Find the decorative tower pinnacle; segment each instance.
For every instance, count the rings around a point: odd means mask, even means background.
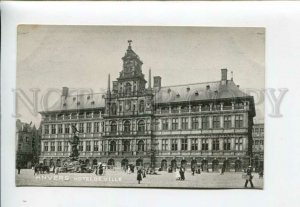
[[[107,90],[109,94],[110,92],[110,74],[108,74],[108,89]]]
[[[151,89],[152,85],[151,87],[151,67],[149,70],[148,84],[148,89]]]

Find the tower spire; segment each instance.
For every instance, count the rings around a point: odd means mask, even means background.
[[[148,89],[151,89],[152,85],[151,87],[151,68],[149,68],[149,72],[148,83]]]
[[[110,74],[108,74],[108,90],[107,88],[109,94],[110,92]]]

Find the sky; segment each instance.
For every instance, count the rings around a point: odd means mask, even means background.
[[[230,79],[232,70],[234,82],[239,85],[242,90],[250,89],[256,103],[256,122],[262,122],[264,118],[264,98],[257,93],[265,89],[265,28],[207,27],[174,27],[88,26],[58,26],[36,25],[19,25],[17,40],[17,87],[19,96],[16,108],[19,119],[26,122],[32,122],[38,127],[42,117],[37,113],[32,113],[32,107],[27,107],[33,99],[32,89],[37,90],[37,111],[42,111],[46,102],[49,106],[60,97],[61,90],[64,86],[75,89],[80,89],[84,93],[88,91],[103,92],[107,87],[107,77],[109,73],[112,81],[117,79],[122,68],[122,59],[128,46],[128,40],[132,40],[132,48],[139,56],[143,63],[143,73],[148,81],[148,71],[151,67],[152,76],[162,76],[162,86],[204,82],[220,80],[221,76],[220,68],[228,68],[228,79]]]

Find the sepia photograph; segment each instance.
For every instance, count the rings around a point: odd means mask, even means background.
[[[264,95],[265,85],[265,29],[261,27],[198,27],[178,26],[174,27],[162,26],[100,26],[32,25],[17,25],[17,60],[15,96],[16,100],[15,171],[15,186],[71,187],[156,188],[193,189],[264,189],[264,131],[265,109]]]

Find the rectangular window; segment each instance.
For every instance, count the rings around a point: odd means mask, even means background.
[[[95,122],[94,125],[94,132],[97,133],[99,132],[100,128],[100,122]]]
[[[78,147],[78,151],[83,151],[83,141],[80,141]]]
[[[92,123],[91,122],[87,122],[86,132],[89,133],[91,133],[91,125]]]
[[[65,124],[65,134],[69,134],[70,132],[70,124]]]
[[[50,145],[50,151],[55,151],[55,142],[51,142]]]
[[[193,151],[198,150],[198,139],[194,138],[192,139],[191,140],[191,150],[195,150]]]
[[[91,141],[86,141],[86,151],[91,151]]]
[[[231,146],[230,148],[231,144],[231,142],[230,138],[225,138],[224,140],[224,144],[223,149],[226,150],[230,150]]]
[[[99,149],[98,145],[98,141],[94,141],[94,151],[98,151]]]
[[[155,119],[154,124],[154,130],[157,131],[159,130],[159,120],[157,119]]]
[[[260,132],[263,133],[264,132],[264,128],[260,128]]]
[[[199,125],[199,121],[198,117],[192,117],[192,129],[198,129]]]
[[[220,128],[220,117],[218,116],[213,116],[213,128],[216,129]]]
[[[79,133],[84,133],[84,123],[79,123]]]
[[[49,150],[48,146],[48,142],[44,142],[44,151],[48,152],[47,151]]]
[[[202,129],[208,129],[209,127],[209,122],[208,118],[210,118],[208,116],[204,116],[203,118],[202,116]]]
[[[219,150],[219,139],[213,139],[212,151],[213,150]]]
[[[187,144],[188,140],[186,138],[185,139],[181,139],[181,150],[187,150],[188,148],[188,142]]]
[[[21,150],[22,145],[20,144],[18,144],[18,150]]]
[[[49,134],[49,125],[45,125],[45,134]]]
[[[168,140],[167,139],[163,139],[162,142],[162,149],[163,151],[167,151],[168,149]]]
[[[224,128],[226,128],[227,129],[232,127],[231,116],[232,115],[228,115],[224,116]]]
[[[59,141],[57,143],[57,151],[61,152],[62,150],[62,143],[63,142]]]
[[[236,115],[235,118],[235,127],[238,128],[242,128],[243,126],[243,115]]]
[[[172,141],[171,150],[173,151],[177,151],[178,150],[178,146],[177,139],[172,139],[171,143]]]
[[[64,142],[64,152],[67,152],[68,150],[68,142]]]
[[[207,149],[208,151],[208,139],[202,139],[202,150],[206,151]]]
[[[57,125],[53,124],[51,126],[51,134],[56,134],[56,126]]]
[[[182,125],[181,126],[182,130],[187,130],[188,128],[188,118],[182,118]]]
[[[169,126],[168,122],[168,119],[163,119],[162,122],[163,130],[168,130],[168,124]]]
[[[178,118],[173,118],[172,121],[172,130],[177,130],[178,128]]]
[[[58,133],[61,134],[62,134],[62,130],[63,132],[62,128],[63,130],[62,124],[58,124]]]
[[[242,138],[236,138],[235,141],[235,150],[237,151],[241,151],[242,149],[242,145],[243,141]]]

